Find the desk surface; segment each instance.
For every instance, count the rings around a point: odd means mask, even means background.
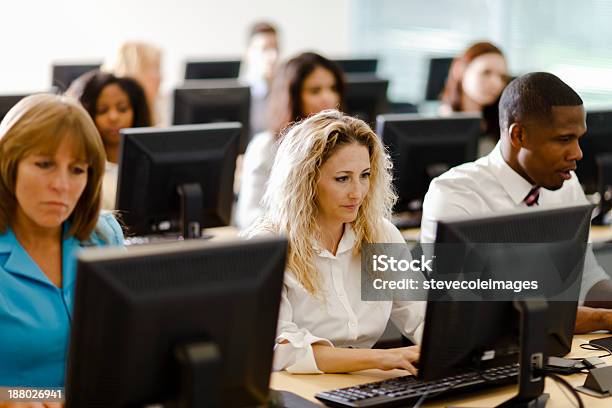
[[[221,241],[235,239],[238,237],[238,230],[232,226],[228,226],[226,227],[219,227],[205,230],[205,233],[209,233],[213,235],[213,240],[217,241]],[[612,241],[612,226],[591,226],[590,239],[593,242],[605,242]],[[411,228],[409,229],[405,229],[401,231],[404,238],[410,242],[416,242],[419,240],[420,230],[419,228]]]
[[[378,370],[367,370],[359,372],[348,374],[297,375],[284,372],[274,372],[271,377],[271,388],[290,391],[310,400],[318,402],[314,397],[315,393],[322,391],[376,381],[407,374],[401,370],[384,371]],[[463,396],[437,400],[424,404],[424,407],[445,407],[450,405],[460,407],[488,407],[495,406],[516,395],[517,386],[505,386],[485,391],[481,391]],[[545,392],[550,394],[551,398],[546,408],[572,407],[575,401],[565,396],[564,392],[570,393],[551,380],[547,378]],[[567,357],[587,357],[601,354],[601,352],[581,350],[579,344],[584,343],[591,339],[607,336],[605,333],[595,335],[575,335],[571,354]],[[608,407],[612,406],[612,398],[600,399],[580,394],[586,407],[591,408]],[[575,386],[582,385],[586,378],[586,374],[576,374],[562,377]],[[605,358],[608,364],[612,364],[612,357]]]
[[[591,242],[595,243],[612,241],[612,226],[606,226],[592,225],[590,232],[590,236],[589,238]],[[404,238],[409,242],[415,242],[419,241],[420,232],[420,228],[409,228],[401,231]]]

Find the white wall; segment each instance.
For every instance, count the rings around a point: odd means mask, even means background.
[[[96,1],[92,0],[23,0],[3,4],[0,25],[0,36],[2,40],[0,94],[46,89],[51,84],[51,62],[96,61],[113,54],[121,42],[128,40],[145,40],[160,46],[164,51],[163,67],[165,76],[163,86],[166,90],[181,80],[185,57],[211,57],[238,56],[242,53],[248,28],[254,21],[264,19],[274,22],[281,29],[282,55],[287,56],[304,49],[315,50],[331,56],[349,54],[349,36],[350,0],[119,0]]]

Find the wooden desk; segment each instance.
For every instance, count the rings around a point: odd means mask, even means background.
[[[297,375],[284,372],[274,372],[271,377],[271,388],[290,391],[310,400],[318,402],[314,397],[315,393],[322,391],[376,381],[406,374],[403,370],[384,371],[378,370],[367,370],[359,372],[347,374]],[[424,407],[445,407],[449,406],[468,407],[488,407],[495,406],[512,397],[517,393],[517,386],[504,386],[504,387],[438,400],[424,404]],[[573,407],[574,401],[565,396],[564,391],[569,394],[567,390],[561,390],[558,384],[547,378],[545,392],[551,396],[546,408],[562,408]],[[571,354],[567,357],[585,357],[599,355],[603,352],[588,351],[580,349],[579,344],[584,343],[591,339],[607,336],[605,333],[595,335],[575,335]],[[590,408],[608,407],[612,406],[612,398],[600,399],[581,394],[585,407]],[[582,385],[586,378],[586,374],[576,374],[563,377],[574,386]],[[604,359],[608,364],[612,364],[612,357]]]
[[[239,238],[238,235],[239,232],[237,228],[232,226],[227,226],[223,227],[211,228],[204,230],[204,234],[208,234],[212,235],[211,241],[221,241],[234,240]]]
[[[590,241],[594,243],[600,243],[612,241],[612,226],[606,226],[592,225],[590,232]],[[404,238],[408,242],[418,242],[420,239],[420,228],[412,228],[408,229],[405,229],[401,231]]]
[[[612,241],[612,226],[607,226],[592,225],[590,233],[590,241],[594,243],[605,242]]]

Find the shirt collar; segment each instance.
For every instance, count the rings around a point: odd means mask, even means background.
[[[504,159],[501,152],[501,144],[499,141],[488,157],[492,170],[499,183],[511,198],[513,202],[517,205],[521,204],[534,186],[532,185],[513,169],[508,164]]]
[[[6,233],[0,236],[0,252],[10,253],[4,265],[4,269],[8,272],[28,278],[45,284],[54,286],[44,274],[23,247],[18,241],[11,228],[7,228]],[[75,253],[80,247],[79,241],[73,236],[69,236],[62,241],[62,285],[63,291],[71,288],[74,284],[76,274]],[[63,232],[65,235],[69,227],[68,223],[64,223]]]
[[[313,246],[316,251],[323,257],[334,258],[345,252],[350,251],[354,248],[356,240],[355,233],[350,223],[344,223],[344,231],[338,246],[335,256],[326,249],[322,248],[322,246],[317,242],[313,240]]]

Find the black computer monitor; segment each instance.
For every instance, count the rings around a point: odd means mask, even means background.
[[[68,89],[71,83],[76,79],[87,72],[101,68],[101,63],[95,64],[52,64],[52,86],[57,88],[62,92]]]
[[[238,78],[240,70],[241,61],[238,59],[233,60],[213,60],[191,61],[187,61],[185,65],[185,71],[184,80],[210,79],[215,79]]]
[[[607,110],[588,110],[586,115],[587,133],[581,138],[579,143],[583,153],[583,159],[577,162],[577,167],[576,174],[586,193],[591,194],[598,191],[599,178],[596,158],[597,154],[612,153],[612,109]]]
[[[29,94],[16,94],[14,95],[0,95],[0,122],[13,106],[22,99]]]
[[[378,59],[374,58],[346,58],[344,59],[333,59],[332,61],[336,63],[346,74],[375,74],[377,69]]]
[[[116,205],[131,233],[136,235],[165,234],[179,233],[186,238],[198,238],[202,228],[229,225],[233,200],[233,184],[236,158],[238,153],[238,143],[242,128],[240,124],[235,123],[175,126],[167,128],[134,128],[121,130],[121,141]]]
[[[445,86],[448,75],[453,59],[452,57],[442,57],[440,58],[430,58],[429,61],[427,81],[426,83],[425,100],[430,101],[439,100],[442,92]]]
[[[466,220],[438,221],[433,274],[439,279],[450,273],[457,277],[466,264],[447,257],[443,263],[437,252],[440,247],[448,254],[448,244],[454,244],[453,251],[466,254],[476,244],[505,244],[512,243],[536,245],[551,244],[549,253],[560,280],[564,280],[565,297],[573,297],[572,301],[549,301],[547,309],[541,310],[537,322],[524,311],[518,312],[511,301],[469,301],[444,299],[444,294],[429,295],[420,360],[420,375],[425,381],[453,376],[471,371],[495,367],[517,362],[521,351],[521,364],[525,365],[524,357],[530,359],[521,348],[520,342],[528,343],[522,347],[529,347],[539,344],[540,351],[532,351],[544,358],[546,354],[563,355],[570,351],[573,334],[586,247],[589,233],[592,204],[541,211],[532,211]],[[480,277],[484,279],[492,273],[484,262]],[[488,256],[506,256],[505,251],[491,252]],[[536,363],[532,361],[523,368],[530,369]],[[528,379],[530,375],[524,375],[520,381]],[[519,315],[525,325],[529,327],[519,324]],[[541,360],[539,368],[546,361]]]
[[[263,406],[267,398],[287,245],[283,238],[219,243],[194,240],[136,247],[129,250],[101,248],[85,251],[79,255],[72,328],[67,369],[66,392],[66,407],[122,407],[174,402],[182,408],[207,406],[240,407]]]
[[[346,83],[344,100],[346,113],[352,116],[355,116],[363,120],[372,126],[375,124],[377,115],[386,113],[388,105],[387,92],[389,81],[367,74],[355,74],[346,77]]]
[[[187,82],[174,90],[173,125],[224,122],[239,122],[243,125],[239,148],[240,153],[245,152],[248,141],[250,122],[250,88],[234,80],[196,80]]]
[[[378,116],[376,127],[377,133],[389,150],[393,164],[394,186],[399,197],[398,201],[394,209],[395,213],[409,211],[420,211],[423,198],[429,187],[430,181],[452,167],[467,162],[475,160],[477,156],[478,140],[481,134],[481,120],[480,116],[461,114],[454,115],[450,117],[426,117],[415,114],[388,114]]]

